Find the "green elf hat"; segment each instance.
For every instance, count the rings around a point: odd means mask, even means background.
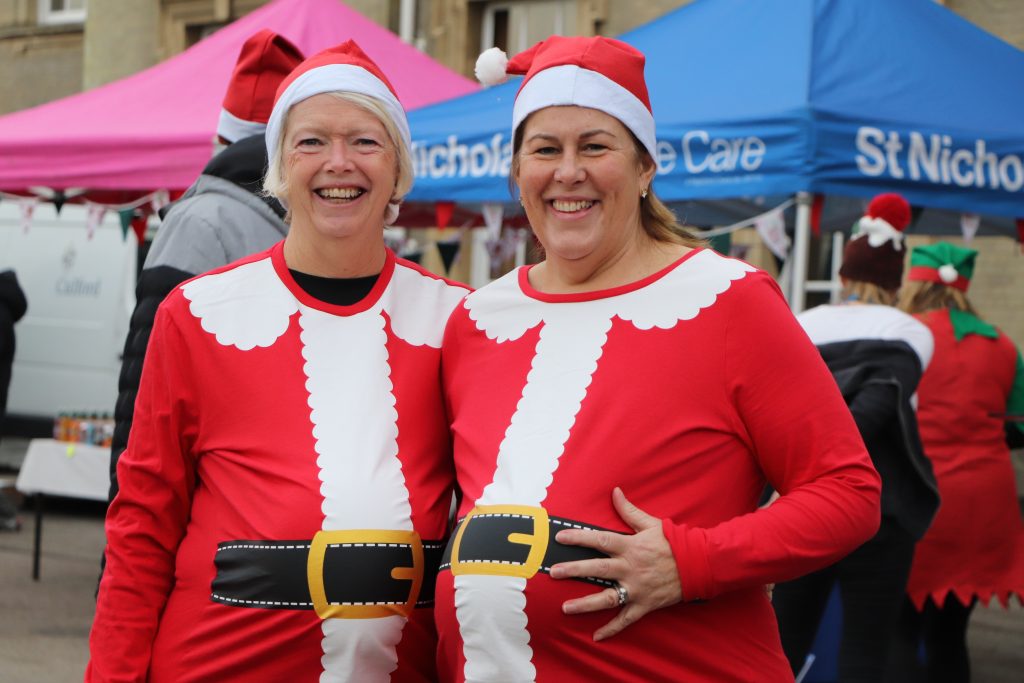
[[[978,251],[961,247],[945,242],[939,242],[931,245],[914,247],[911,253],[910,266],[907,278],[912,281],[927,281],[946,285],[966,292],[974,270],[975,261]]]

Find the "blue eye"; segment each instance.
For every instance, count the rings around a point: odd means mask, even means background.
[[[299,140],[296,146],[299,147],[318,146],[322,144],[320,140],[316,138],[304,138]]]
[[[376,139],[362,137],[356,139],[355,144],[359,146],[381,146]]]

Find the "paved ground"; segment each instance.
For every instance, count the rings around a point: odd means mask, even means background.
[[[101,504],[54,498],[48,505],[43,527],[43,550],[40,582],[31,580],[32,548],[34,520],[30,509],[22,512],[24,528],[18,533],[0,533],[0,683],[58,683],[80,681],[88,657],[87,638],[93,612],[99,557],[103,544],[103,508]],[[1024,678],[1024,608],[1016,604],[1009,610],[980,608],[975,611],[969,634],[975,683],[1020,683]],[[0,451],[7,451],[0,461],[15,459],[9,452],[17,448],[8,441],[0,444]],[[13,479],[10,471],[0,474],[0,478]]]

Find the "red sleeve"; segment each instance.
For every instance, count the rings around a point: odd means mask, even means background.
[[[748,277],[732,303],[725,344],[726,381],[737,419],[736,429],[757,460],[766,478],[782,496],[771,506],[729,520],[708,529],[663,521],[663,528],[675,555],[685,600],[706,599],[728,591],[792,579],[837,561],[874,535],[880,522],[880,481],[848,409],[821,357],[792,315],[774,282],[761,272]]]
[[[195,383],[187,365],[188,349],[165,304],[158,311],[144,363],[129,443],[116,468],[121,489],[111,504],[106,517],[106,565],[100,586],[90,640],[91,659],[85,674],[86,682],[147,681],[153,642],[162,612],[173,584],[176,554],[190,516],[192,493],[196,476],[192,448],[195,432],[193,389]]]

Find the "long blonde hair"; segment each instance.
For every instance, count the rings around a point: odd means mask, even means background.
[[[978,314],[963,291],[940,283],[928,281],[911,280],[904,283],[902,288],[897,306],[899,309],[911,314],[921,313],[932,310],[945,309],[956,309],[968,312],[978,317]]]

